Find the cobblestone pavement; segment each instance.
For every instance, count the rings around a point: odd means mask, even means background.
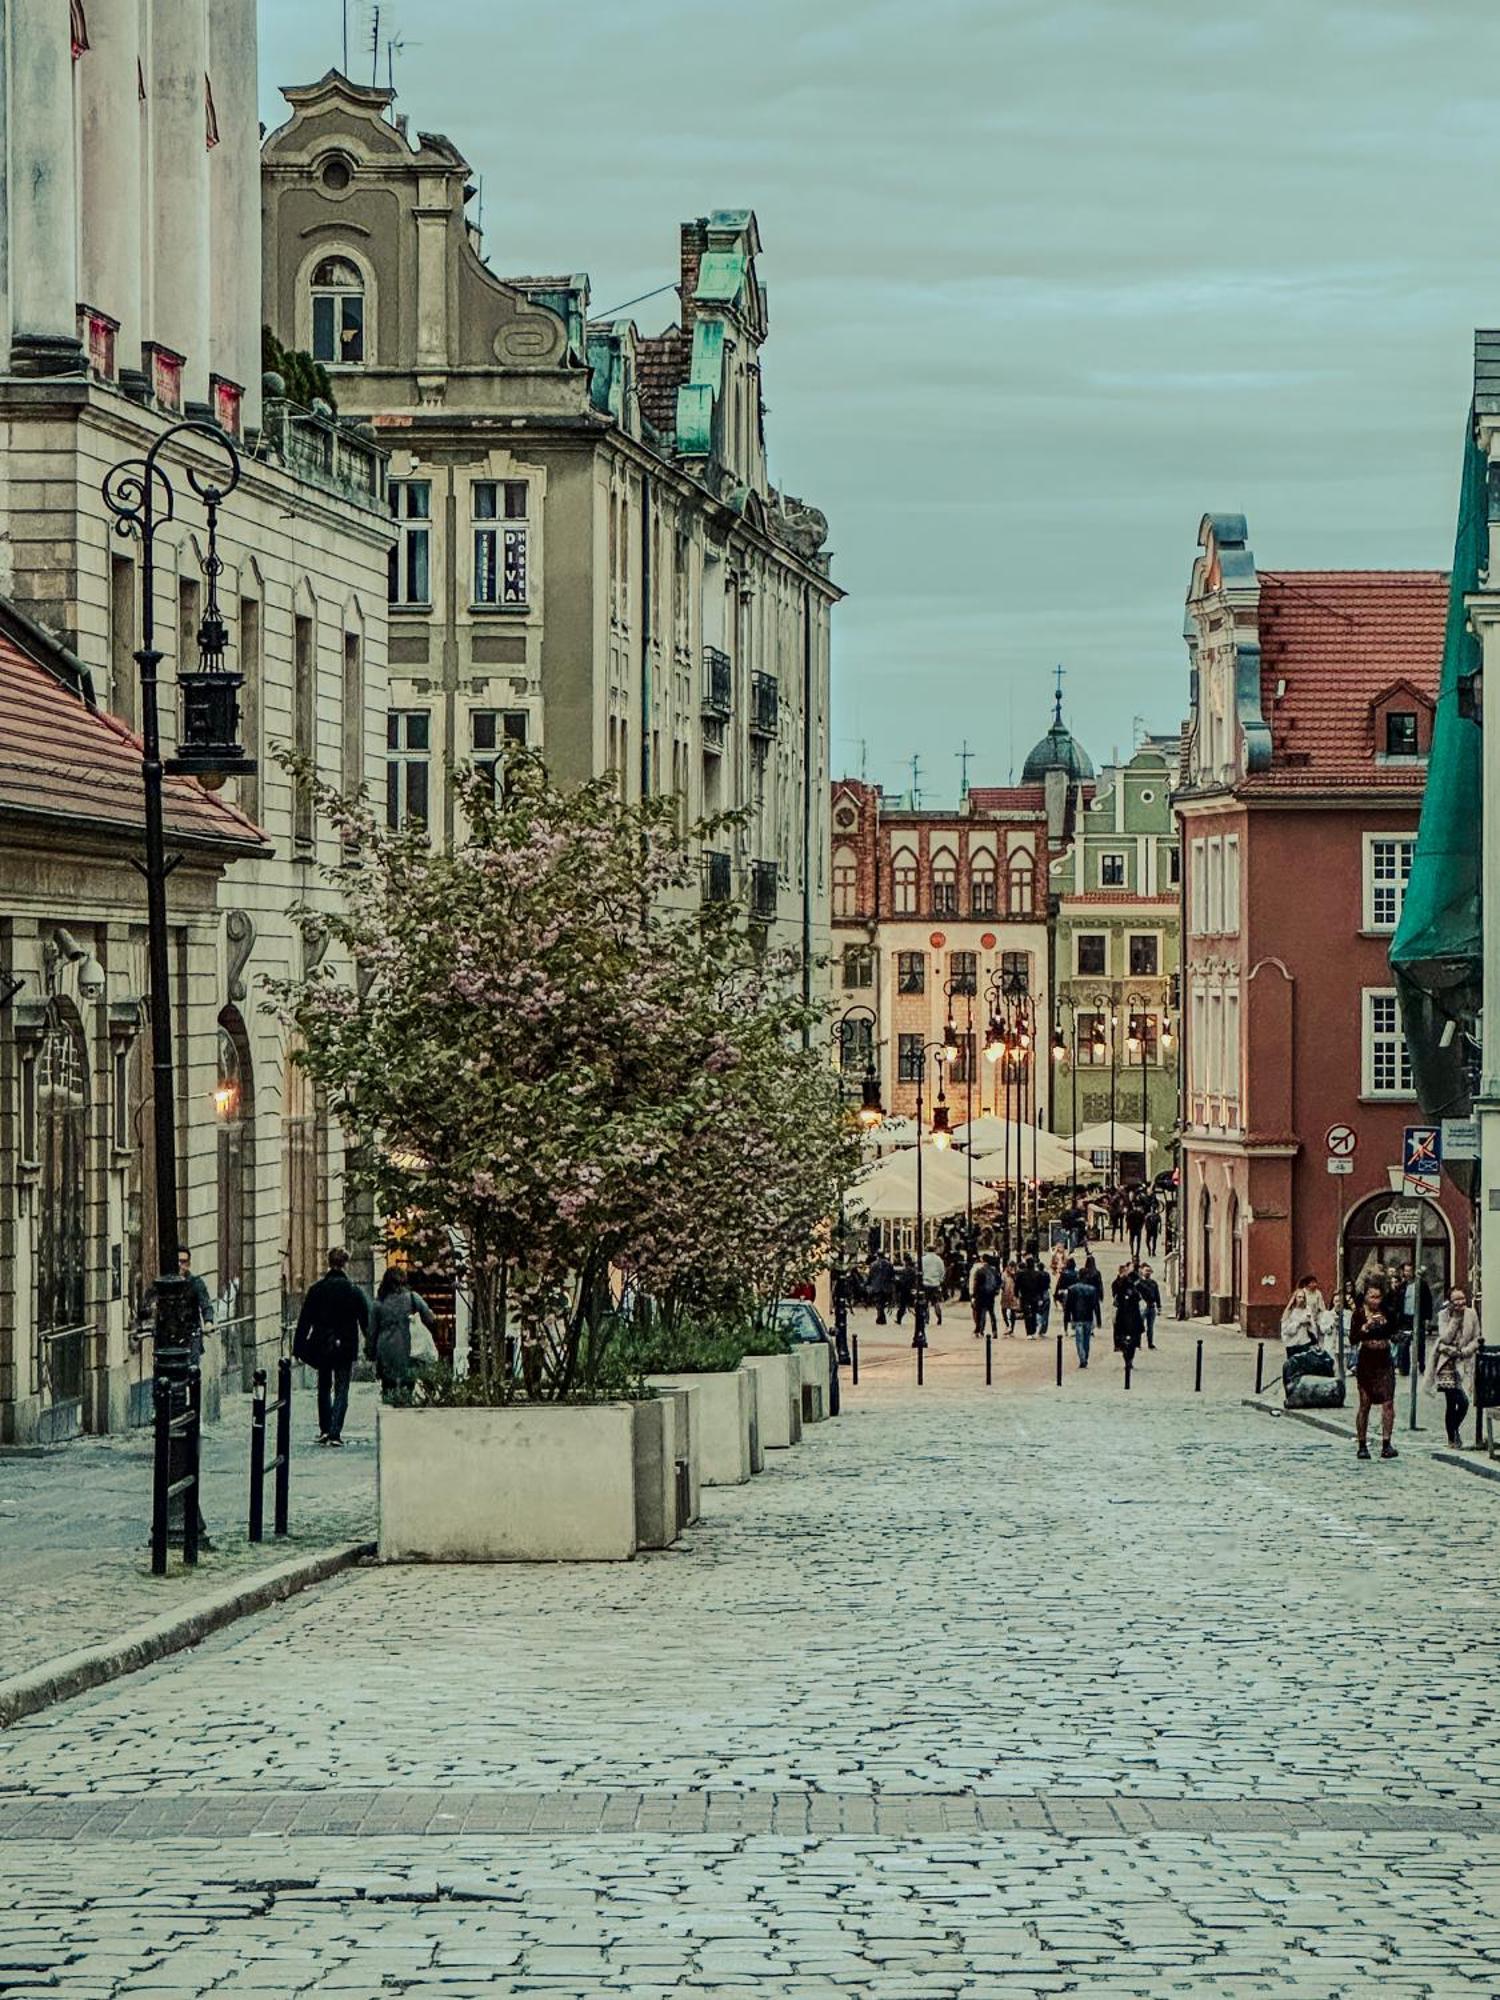
[[[342,1451],[318,1450],[315,1398],[311,1389],[295,1394],[290,1535],[280,1542],[270,1535],[271,1495],[267,1488],[267,1539],[258,1546],[247,1541],[250,1398],[226,1396],[222,1420],[204,1428],[203,1505],[215,1546],[190,1573],[175,1561],[166,1579],[151,1578],[146,1543],[149,1531],[151,1440],[146,1430],[82,1438],[55,1447],[0,1451],[0,1680],[139,1624],[190,1607],[195,1598],[302,1552],[374,1536],[374,1387],[356,1384]]]
[[[1500,1743],[1492,1726],[1500,1499],[1409,1448],[1396,1463],[1357,1464],[1344,1443],[1244,1411],[1234,1393],[1192,1395],[1186,1335],[1169,1327],[1126,1397],[1113,1356],[1054,1388],[1038,1343],[987,1392],[975,1347],[945,1330],[921,1392],[898,1345],[876,1351],[840,1422],[818,1427],[749,1487],[708,1494],[706,1519],[673,1551],[617,1566],[363,1570],[0,1736],[0,1995],[172,2000],[198,1994],[507,1995],[923,2000],[996,1995],[1434,1996],[1500,1994]],[[1254,1360],[1224,1340],[1225,1385]]]

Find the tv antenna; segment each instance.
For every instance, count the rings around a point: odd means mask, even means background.
[[[961,806],[967,799],[970,787],[968,774],[969,765],[975,753],[969,747],[965,738],[960,752],[954,753],[956,758],[961,764],[961,777],[960,800]]]

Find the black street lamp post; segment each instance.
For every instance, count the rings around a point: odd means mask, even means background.
[[[922,1264],[925,1246],[924,1235],[923,1134],[925,1081],[928,1055],[933,1056],[937,1073],[937,1086],[932,1125],[935,1143],[941,1151],[949,1142],[949,1115],[943,1083],[943,1066],[951,1051],[945,1041],[930,1041],[921,1045],[916,1058],[916,1219],[914,1316],[915,1320],[913,1345],[920,1348],[927,1345],[927,1306]]]
[[[953,1056],[958,1050],[957,1032],[953,1018],[952,1003],[956,995],[967,998],[965,1039],[963,1047],[965,1096],[966,1156],[967,1180],[966,1199],[965,1294],[967,1290],[967,1272],[973,1262],[975,1247],[973,1196],[973,1074],[975,1058],[974,1013],[975,979],[967,976],[947,979],[944,990],[949,1005],[943,1043]]]
[[[857,1005],[846,1010],[835,1025],[841,1075],[846,1075],[854,1067],[850,1059],[851,1029],[863,1026],[869,1029],[865,1044],[865,1061],[861,1082],[861,1101],[857,1116],[861,1128],[872,1133],[882,1122],[884,1114],[875,1062],[875,1029],[878,1021],[873,1007]],[[843,1191],[840,1195],[838,1238],[833,1286],[836,1352],[841,1363],[848,1361],[848,1227]]]
[[[1072,1203],[1074,1211],[1078,1211],[1080,1192],[1077,1138],[1078,1128],[1078,1012],[1076,1002],[1070,994],[1058,997],[1053,1040],[1053,1058],[1056,1063],[1068,1063],[1070,1070],[1071,1109]],[[1062,1008],[1068,1009],[1070,1037],[1064,1038],[1061,1018]]]
[[[172,866],[165,854],[163,784],[166,773],[193,777],[210,789],[231,775],[255,770],[238,742],[238,690],[244,677],[225,668],[228,634],[219,608],[217,584],[224,565],[217,548],[217,512],[240,478],[240,458],[227,434],[204,420],[189,420],[165,430],[143,457],[116,464],[103,480],[102,493],[119,535],[139,537],[142,553],[142,642],[135,654],[140,683],[148,936],[148,981],[152,1044],[157,1275],[153,1287],[153,1399],[157,1418],[151,1565],[157,1575],[166,1569],[168,1505],[180,1493],[186,1497],[182,1511],[184,1560],[195,1562],[199,1529],[197,1491],[200,1328],[193,1280],[179,1272],[178,1194],[170,962],[165,885]],[[212,475],[188,465],[184,476],[207,512],[207,552],[202,566],[209,586],[198,638],[200,662],[197,672],[178,672],[182,699],[177,758],[165,764],[161,751],[157,673],[163,656],[154,643],[155,535],[175,517],[176,492],[160,460],[165,446],[186,436],[211,449],[222,463]],[[186,1478],[173,1479],[175,1462],[188,1466]]]

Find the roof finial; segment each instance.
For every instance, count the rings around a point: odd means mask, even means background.
[[[1063,721],[1062,705],[1063,701],[1062,683],[1065,671],[1064,667],[1059,663],[1055,668],[1056,683],[1055,698],[1054,726],[1061,726]]]

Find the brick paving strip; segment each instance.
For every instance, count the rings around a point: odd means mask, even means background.
[[[440,1838],[498,1833],[536,1838],[647,1833],[690,1836],[845,1835],[944,1840],[965,1834],[1027,1832],[1071,1840],[1160,1834],[1453,1833],[1500,1836],[1500,1810],[1419,1800],[1383,1803],[1056,1793],[763,1791],[695,1790],[606,1791],[577,1788],[547,1792],[475,1790],[254,1791],[203,1796],[154,1793],[138,1799],[0,1793],[0,1841],[122,1842],[179,1839],[218,1842],[254,1837],[372,1840],[396,1837]]]
[[[0,1681],[0,1730],[41,1710],[190,1647],[230,1623],[281,1602],[364,1559],[374,1558],[374,1542],[348,1542],[282,1562],[234,1583],[200,1595],[183,1607],[122,1632],[119,1636],[49,1660],[23,1673]]]

